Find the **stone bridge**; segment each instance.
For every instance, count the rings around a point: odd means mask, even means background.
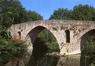
[[[81,52],[81,46],[86,39],[87,39],[89,35],[94,35],[95,37],[94,33],[95,35],[95,22],[89,21],[83,21],[67,20],[38,20],[40,21],[35,21],[27,22],[19,24],[12,25],[9,29],[9,30],[11,33],[13,38],[16,38],[27,42],[28,46],[28,49],[29,53],[32,53],[33,47],[33,45],[32,45],[37,36],[42,30],[46,29],[48,30],[53,34],[57,41],[60,49],[60,53],[61,55],[65,54],[67,55],[72,54],[76,54]]]

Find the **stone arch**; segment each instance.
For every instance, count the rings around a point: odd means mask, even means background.
[[[32,28],[26,36],[25,40],[28,45],[28,51],[30,54],[29,55],[29,59],[30,59],[31,54],[32,55],[33,48],[33,44],[39,33],[45,29],[49,30],[55,38],[57,42],[58,44],[58,42],[55,36],[51,30],[50,30],[46,27],[41,26],[37,26],[33,28]],[[58,45],[59,47],[59,44]],[[29,60],[28,60],[28,61],[29,61]]]
[[[45,27],[39,26],[35,27],[26,35],[30,37],[31,37],[31,42],[33,43],[39,33],[45,29]]]
[[[77,39],[80,40],[81,40],[82,36],[89,32],[90,32],[90,31],[95,29],[94,27],[91,27],[83,31],[79,34],[78,33]]]
[[[40,32],[46,29],[52,33],[52,34],[55,38],[57,42],[58,42],[55,35],[52,31],[48,29],[48,27],[41,26],[37,26],[33,28],[32,27],[32,31],[31,29],[27,35],[26,34],[25,41],[26,39],[26,42],[29,37],[33,37],[31,38],[31,42],[32,44]]]
[[[95,29],[92,29],[90,30],[84,34],[80,37],[80,49],[82,49],[82,47],[86,40],[87,40],[91,37],[92,37],[94,41],[95,39]],[[93,36],[94,36],[94,37],[93,38]]]

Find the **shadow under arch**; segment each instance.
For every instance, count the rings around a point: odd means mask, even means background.
[[[27,35],[25,39],[28,40],[26,39],[31,38],[31,43],[33,44],[39,33],[43,31],[44,30],[46,30],[52,34],[58,44],[58,42],[56,38],[52,32],[45,27],[41,26],[37,26],[33,28]],[[46,39],[47,39],[47,38],[46,37]]]
[[[81,37],[81,41],[80,45],[81,49],[80,47],[81,52],[80,65],[81,66],[88,66],[92,63],[93,63],[94,60],[95,62],[95,59],[91,59],[93,58],[91,55],[90,57],[88,53],[91,52],[89,53],[93,52],[89,49],[87,48],[90,48],[90,43],[92,42],[90,42],[88,47],[86,42],[90,40],[94,41],[95,43],[95,29],[93,29],[87,32]],[[88,58],[88,56],[89,56],[89,57]],[[95,56],[94,55],[94,57],[95,57]]]
[[[49,33],[51,33],[55,39],[56,39],[52,32],[45,27],[41,26],[38,26],[34,28],[28,33],[27,38],[28,36],[27,41],[29,38],[33,47],[33,48],[36,46],[34,45],[38,45],[34,43],[39,41],[35,40],[39,38],[36,37],[40,34],[39,33],[45,30],[49,31]],[[30,60],[29,61],[28,66],[35,65],[33,66],[37,66],[35,64],[37,63],[32,62],[36,60],[34,58],[32,53]],[[59,48],[58,42],[57,44]],[[32,52],[33,54],[34,49],[33,50]],[[43,44],[42,42],[41,46]],[[39,53],[40,55],[42,54],[40,53]],[[40,48],[39,51],[41,50]],[[45,44],[44,46],[46,46]],[[46,39],[47,39],[47,38],[46,37]],[[57,42],[57,39],[56,41]],[[37,55],[38,55],[38,54],[37,53]],[[37,58],[37,57],[36,56],[36,58]]]

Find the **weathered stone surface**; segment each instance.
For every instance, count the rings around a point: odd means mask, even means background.
[[[60,49],[60,53],[61,55],[65,54],[69,55],[67,54],[76,54],[81,52],[80,50],[81,38],[83,35],[89,31],[93,30],[94,28],[95,30],[95,22],[89,21],[83,21],[67,20],[50,20],[44,21],[46,20],[43,20],[39,21],[35,21],[23,23],[19,24],[13,25],[9,28],[9,30],[11,33],[14,39],[15,34],[17,38],[18,36],[19,38],[20,39],[27,42],[28,46],[28,51],[30,54],[31,55],[33,49],[33,45],[32,45],[37,36],[42,30],[47,29],[51,32],[52,32],[52,33],[55,37],[58,43]],[[67,40],[66,37],[67,37],[66,35],[66,31],[67,29],[70,33],[70,41],[69,43],[65,41]]]

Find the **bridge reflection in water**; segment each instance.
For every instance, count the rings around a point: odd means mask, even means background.
[[[95,66],[95,58],[94,60],[95,57],[90,57],[88,59],[85,55],[85,57],[80,57],[79,55],[75,55],[63,57],[61,56],[62,57],[56,56],[47,56],[49,55],[45,56],[39,60],[35,60],[35,58],[32,58],[32,60],[30,64],[27,66]]]
[[[46,45],[42,44],[44,45],[39,46],[42,48],[38,48],[36,44],[36,48],[34,47],[32,56],[31,57],[30,61],[27,66],[95,66],[95,56],[85,56],[82,54],[73,55],[67,56],[61,56],[53,55],[48,53],[48,49]],[[83,56],[80,56],[81,55]]]
[[[94,56],[89,57],[85,56],[80,56],[80,54],[76,55],[64,56],[48,55],[46,54],[48,53],[47,49],[43,49],[45,50],[43,52],[40,48],[40,50],[35,49],[34,48],[33,53],[31,57],[30,61],[27,66],[94,66],[94,62],[95,62]],[[45,48],[47,47],[44,47],[41,49]]]

